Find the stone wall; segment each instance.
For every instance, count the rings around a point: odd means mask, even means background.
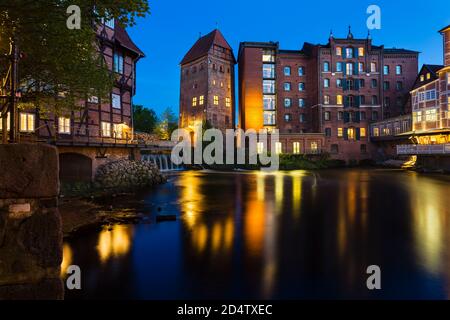
[[[0,145],[0,294],[0,299],[62,299],[64,292],[63,285],[60,279],[60,265],[62,261],[62,228],[57,199],[59,191],[58,166],[58,155],[55,147],[41,144]]]
[[[165,178],[161,174],[158,168],[154,164],[142,161],[136,161],[124,159],[108,163],[100,167],[97,171],[95,178],[95,187],[107,190],[109,189],[116,191],[122,190],[125,191],[146,187],[165,182]]]

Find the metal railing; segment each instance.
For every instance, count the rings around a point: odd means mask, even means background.
[[[438,144],[420,145],[416,145],[410,144],[408,145],[397,145],[397,154],[400,155],[423,155],[444,154],[450,154],[450,144]]]

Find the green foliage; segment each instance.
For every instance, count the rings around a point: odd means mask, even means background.
[[[134,105],[133,108],[134,125],[135,131],[149,133],[153,133],[157,125],[158,119],[156,114],[153,109],[146,108],[141,105]]]
[[[280,154],[280,170],[296,170],[301,169],[308,170],[321,169],[341,167],[345,167],[345,162],[340,160],[330,159],[328,154],[323,154],[319,156],[300,155],[288,154]]]
[[[15,39],[22,57],[19,62],[19,81],[22,92],[22,97],[20,107],[25,108],[31,106],[36,107],[43,111],[51,111],[57,113],[62,113],[79,108],[79,100],[94,95],[102,99],[108,99],[113,85],[113,75],[107,68],[102,55],[98,53],[98,45],[95,25],[104,19],[109,19],[113,18],[124,26],[133,25],[137,17],[143,16],[150,11],[147,0],[50,0],[43,1],[28,0],[13,0],[0,3],[0,56],[9,52],[9,39]],[[69,30],[66,25],[68,15],[66,11],[70,5],[78,5],[81,10],[81,29]],[[0,63],[0,75],[2,79],[5,75],[7,64],[4,58]]]
[[[170,107],[169,107],[165,109],[165,110],[162,114],[159,123],[156,128],[155,132],[159,137],[160,139],[165,140],[170,140],[172,132],[176,129],[178,128],[178,119]]]

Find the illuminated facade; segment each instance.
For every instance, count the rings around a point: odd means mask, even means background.
[[[236,63],[233,52],[231,48],[220,31],[216,29],[210,33],[200,38],[193,46],[184,57],[181,62],[180,105],[180,112],[179,123],[181,128],[192,128],[196,125],[207,122],[211,126],[222,130],[234,128],[235,107],[234,98],[234,68]]]
[[[355,39],[350,29],[346,38],[336,38],[331,34],[326,45],[314,45],[306,42],[301,50],[281,50],[277,42],[244,42],[240,44],[238,59],[239,67],[239,124],[244,129],[277,128],[282,137],[290,135],[282,144],[283,152],[291,153],[305,136],[312,141],[321,135],[323,140],[318,148],[331,154],[334,158],[346,160],[359,160],[372,158],[369,137],[369,128],[371,123],[382,119],[409,114],[411,109],[409,95],[418,71],[418,52],[404,49],[386,48],[374,45],[370,36],[364,39]],[[309,142],[310,149],[315,148],[315,142]]]
[[[409,135],[414,144],[410,145],[398,145],[398,154],[450,154],[450,25],[439,31],[443,35],[444,51],[444,65],[424,65],[419,73],[414,86],[411,92],[412,110],[412,131]]]

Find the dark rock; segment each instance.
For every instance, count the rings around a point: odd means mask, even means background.
[[[57,151],[55,147],[49,145],[41,144],[24,143],[22,144],[4,144],[0,145],[0,168],[8,168],[0,172],[0,198],[4,199],[21,197],[22,198],[47,198],[56,197],[59,192],[59,167]]]

